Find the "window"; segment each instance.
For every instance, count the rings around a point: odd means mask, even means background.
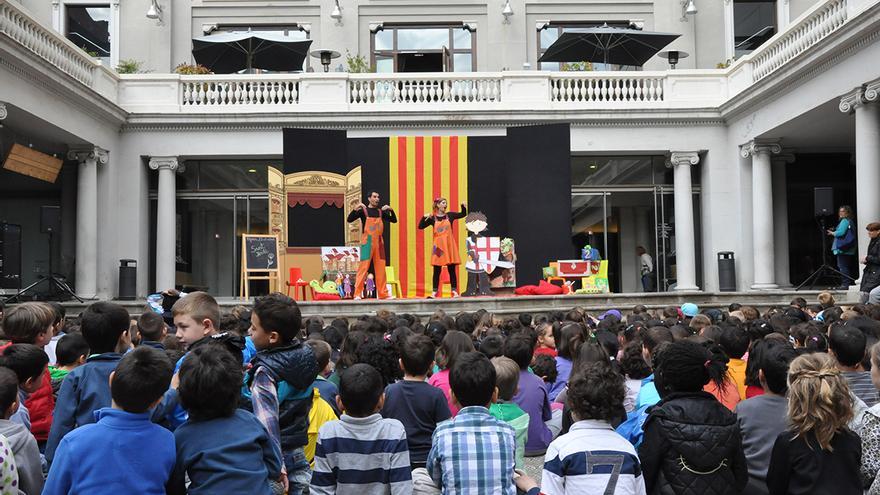
[[[292,25],[222,25],[211,34],[228,33],[239,33],[256,32],[288,37],[292,40],[297,41],[310,39],[310,33],[309,26],[293,24]],[[261,69],[253,69],[252,73],[260,74],[283,73],[287,71],[273,71]],[[306,56],[303,62],[302,71],[304,72],[308,70],[310,61],[310,57]],[[243,70],[238,73],[247,73],[247,70]]]
[[[777,28],[776,12],[777,8],[776,1],[768,0],[733,0],[734,34],[734,56],[738,58],[753,51],[770,38],[776,34]]]
[[[607,25],[611,27],[628,28],[635,28],[629,21],[617,22],[596,22],[557,23],[549,22],[537,30],[537,59],[539,60],[546,51],[564,32]],[[613,64],[605,64],[598,62],[591,63],[582,61],[568,63],[548,62],[537,62],[537,70],[552,71],[568,70],[572,71],[595,70],[611,70],[615,71],[626,70],[640,70],[640,67],[624,66]]]
[[[65,35],[71,41],[93,57],[101,59],[106,65],[111,66],[111,8],[109,4],[97,4],[95,5],[67,5],[65,11]]]
[[[476,70],[476,38],[473,31],[466,25],[411,25],[383,26],[371,34],[371,63],[377,72],[471,72]]]

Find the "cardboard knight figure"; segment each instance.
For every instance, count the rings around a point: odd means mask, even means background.
[[[492,271],[494,266],[487,263],[489,260],[479,247],[480,241],[486,241],[485,237],[479,235],[488,228],[486,216],[481,212],[475,211],[468,214],[465,220],[466,228],[470,234],[466,240],[466,246],[468,258],[466,265],[466,270],[468,274],[467,290],[464,296],[491,295],[488,273]]]

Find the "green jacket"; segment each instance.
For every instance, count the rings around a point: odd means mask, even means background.
[[[489,409],[490,414],[497,419],[508,423],[514,428],[515,432],[516,449],[515,456],[515,468],[522,469],[524,465],[524,448],[527,441],[529,420],[529,415],[522,410],[517,404],[499,400],[499,402],[492,404]]]

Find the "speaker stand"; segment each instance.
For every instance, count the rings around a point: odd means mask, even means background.
[[[47,300],[61,300],[62,296],[66,295],[75,299],[79,302],[84,303],[83,299],[76,295],[64,279],[53,272],[53,257],[52,253],[53,247],[53,233],[50,229],[48,238],[49,246],[49,274],[40,277],[40,279],[24,288],[14,295],[4,300],[4,305],[12,301],[18,300],[20,302],[20,297],[32,291],[36,292],[36,288],[48,283],[49,293]]]
[[[824,276],[831,276],[835,275],[839,276],[841,280],[849,280],[854,283],[856,279],[844,274],[827,263],[826,231],[825,216],[819,216],[818,220],[820,229],[822,249],[822,265],[810,275],[799,285],[795,289],[796,292],[807,286],[812,290],[815,286],[817,281]]]

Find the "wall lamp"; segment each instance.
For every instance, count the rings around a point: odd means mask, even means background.
[[[510,3],[510,0],[506,0],[505,4],[501,12],[504,18],[504,23],[509,25],[510,21],[510,17],[514,14],[514,12]]]
[[[688,22],[688,16],[696,15],[698,11],[696,6],[694,0],[683,0],[681,4],[682,6],[682,15],[681,22]]]
[[[162,16],[163,12],[161,7],[158,3],[158,0],[151,0],[150,6],[145,16],[149,19],[157,20],[161,25],[162,21]]]
[[[342,14],[341,9],[339,4],[339,0],[335,0],[335,4],[333,9],[331,12],[330,17],[336,21],[338,25],[341,25],[342,19]]]

